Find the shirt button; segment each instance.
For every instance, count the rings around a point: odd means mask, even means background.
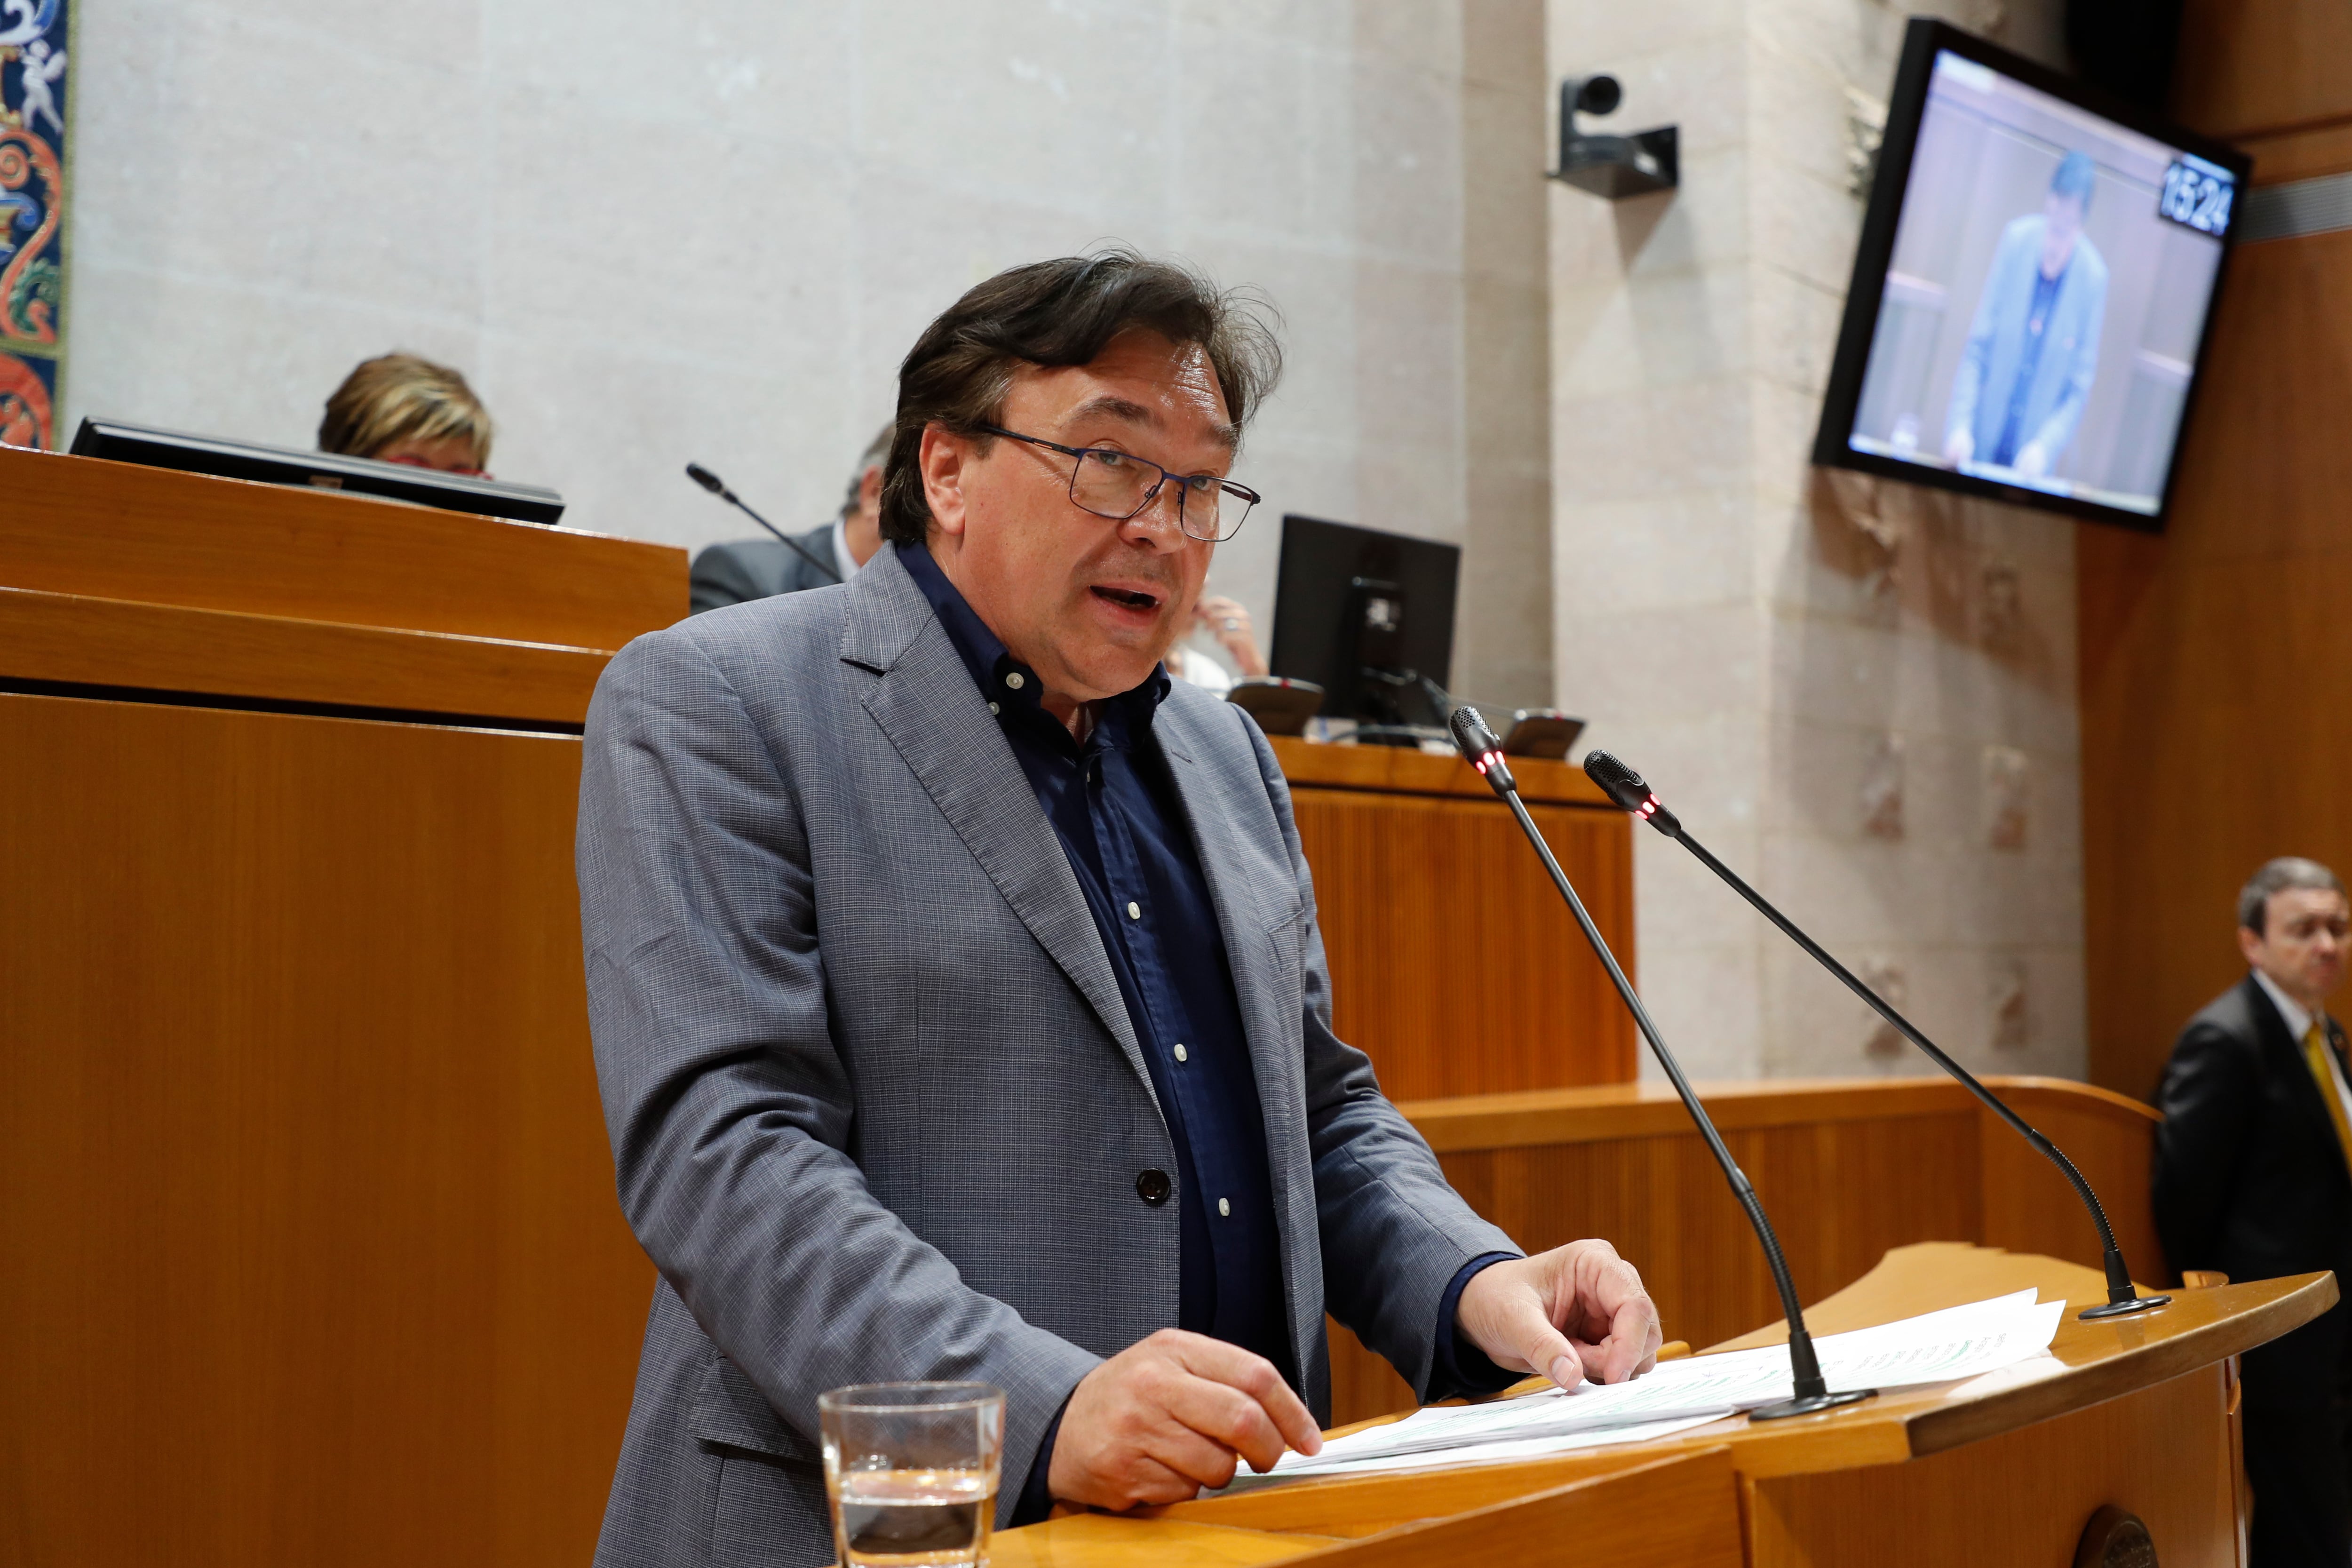
[[[1166,1172],[1155,1168],[1143,1171],[1136,1177],[1135,1187],[1138,1196],[1148,1205],[1158,1207],[1166,1202],[1172,1190],[1172,1183]]]
[[[998,703],[992,700],[987,703],[988,710],[992,717],[1000,714],[1000,707]]]
[[[1140,916],[1139,903],[1131,900],[1126,905],[1127,912],[1131,920],[1139,920]]]
[[[1004,683],[1009,689],[1021,690],[1025,683],[1025,677],[1020,672],[1016,670],[1007,674],[1004,679]]]
[[[1188,1060],[1188,1054],[1186,1047],[1179,1042],[1173,1048],[1173,1055],[1177,1062],[1183,1063]]]
[[[1229,1217],[1231,1211],[1229,1200],[1221,1197],[1218,1203],[1219,1215]]]

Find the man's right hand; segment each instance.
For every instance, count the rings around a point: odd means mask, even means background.
[[[1972,434],[1965,426],[1954,427],[1948,437],[1944,453],[1948,464],[1956,468],[1962,467],[1974,457],[1974,445]]]
[[[1224,1342],[1182,1331],[1162,1330],[1097,1367],[1079,1382],[1064,1411],[1047,1481],[1056,1500],[1113,1510],[1192,1500],[1202,1488],[1220,1488],[1231,1480],[1243,1458],[1263,1474],[1288,1447],[1310,1455],[1319,1450],[1321,1437],[1308,1411],[1267,1360]]]

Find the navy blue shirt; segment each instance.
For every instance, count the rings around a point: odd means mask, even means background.
[[[2010,403],[1991,461],[2003,466],[2013,466],[2020,449],[2029,439],[2021,426],[2042,349],[2048,318],[2067,269],[2063,266],[2056,277],[2046,276],[2037,268],[2027,318],[2025,337],[2011,387]]]
[[[1134,689],[1097,704],[1084,742],[1043,707],[1035,672],[1013,658],[920,545],[898,545],[898,559],[929,602],[1001,728],[1065,850],[1100,934],[1173,1145],[1180,1235],[1179,1327],[1234,1343],[1267,1359],[1297,1388],[1304,1384],[1289,1340],[1268,1156],[1256,1081],[1220,927],[1182,807],[1150,726],[1171,681],[1160,668]],[[1486,1390],[1514,1380],[1472,1349],[1456,1365],[1450,1330],[1455,1303],[1471,1273],[1507,1254],[1474,1258],[1452,1281],[1440,1319],[1438,1373],[1445,1387]],[[1018,1516],[1043,1517],[1057,1416],[1035,1459]]]

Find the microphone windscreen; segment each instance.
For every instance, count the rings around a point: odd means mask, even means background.
[[[714,493],[721,492],[725,488],[720,479],[711,471],[696,463],[689,462],[686,468],[687,476],[699,486]]]
[[[1465,704],[1455,709],[1450,719],[1450,727],[1457,745],[1466,758],[1475,763],[1481,758],[1500,750],[1501,743],[1475,708]]]
[[[1589,778],[1622,810],[1636,811],[1654,795],[1652,789],[1638,773],[1608,752],[1596,750],[1587,753],[1582,765]]]

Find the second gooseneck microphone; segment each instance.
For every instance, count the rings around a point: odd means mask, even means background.
[[[2109,1301],[2079,1313],[2080,1318],[2094,1320],[2155,1310],[2171,1301],[2167,1295],[2141,1296],[2132,1281],[2107,1218],[2092,1187],[2066,1155],[1822,948],[1694,837],[1638,773],[1607,752],[1589,752],[1583,763],[1586,773],[1615,804],[1680,843],[1780,930],[2063,1173],[2092,1215],[2102,1243]]]
[[[1474,707],[1461,706],[1451,715],[1451,728],[1458,748],[1511,809],[1659,1063],[1674,1087],[1748,1218],[1762,1246],[1788,1322],[1794,1398],[1748,1412],[1752,1422],[1820,1412],[1870,1398],[1875,1390],[1832,1392],[1828,1390],[1781,1248],[1760,1203],[1646,1012],[1643,1005],[1522,802],[1500,742]]]
[[[743,512],[804,561],[838,583],[845,581],[841,573],[785,534],[733,493],[716,474],[698,463],[689,462],[685,468],[688,478]]]

